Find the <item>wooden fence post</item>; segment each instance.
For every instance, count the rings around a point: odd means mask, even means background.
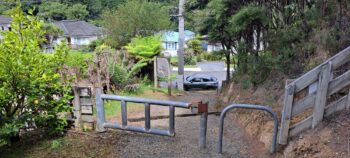
[[[292,108],[294,97],[295,86],[293,82],[292,84],[288,85],[285,89],[284,104],[282,113],[281,126],[280,131],[279,144],[287,144],[288,136],[289,132],[289,128],[291,117]]]
[[[312,128],[315,128],[319,122],[321,122],[323,118],[325,107],[327,100],[327,94],[328,90],[329,82],[331,78],[331,69],[332,65],[331,61],[327,64],[322,66],[319,77],[319,83],[316,94],[316,98],[315,103],[313,115],[312,126]]]
[[[74,124],[75,128],[79,128],[81,124],[81,109],[80,102],[79,87],[77,86],[73,86],[73,88],[72,88],[74,93],[73,106],[73,114],[75,118],[75,120]]]

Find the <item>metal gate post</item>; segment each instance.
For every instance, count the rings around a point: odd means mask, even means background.
[[[96,90],[96,104],[97,120],[96,131],[98,132],[102,132],[106,131],[103,125],[105,122],[105,115],[103,101],[101,97],[102,92],[102,88],[101,87],[97,87]]]
[[[206,142],[207,126],[208,110],[208,103],[204,103],[200,102],[198,104],[198,113],[202,114],[200,116],[200,124],[199,145],[200,149],[205,149],[206,147]]]
[[[240,104],[234,104],[225,108],[222,112],[220,116],[219,133],[219,135],[217,147],[217,152],[221,154],[222,152],[222,143],[223,135],[224,119],[226,115],[227,112],[231,110],[236,108],[253,109],[262,110],[267,112],[273,117],[274,121],[274,125],[272,141],[271,153],[274,153],[276,150],[276,144],[278,125],[278,119],[276,113],[272,111],[272,109],[268,107],[259,105]]]

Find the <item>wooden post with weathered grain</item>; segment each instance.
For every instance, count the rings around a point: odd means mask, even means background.
[[[331,78],[331,72],[332,62],[329,62],[329,63],[322,66],[320,74],[318,84],[319,82],[318,88],[316,94],[316,98],[313,115],[312,124],[312,128],[315,128],[318,123],[322,121],[326,104],[327,100],[327,95],[329,82]]]
[[[294,97],[295,86],[292,82],[292,84],[287,85],[285,89],[284,104],[282,112],[282,116],[280,132],[279,144],[287,144],[287,142],[289,134],[289,129],[291,117],[292,108]]]
[[[74,124],[75,128],[79,128],[81,124],[81,114],[80,101],[79,88],[76,86],[74,86],[72,87],[74,95],[73,104],[73,114],[75,119]]]

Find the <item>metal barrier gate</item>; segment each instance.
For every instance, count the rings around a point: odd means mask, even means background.
[[[259,105],[241,104],[233,104],[228,106],[221,112],[220,119],[219,130],[219,134],[217,148],[217,152],[221,154],[222,152],[222,146],[224,119],[226,115],[227,112],[231,110],[236,108],[253,109],[265,111],[267,112],[273,117],[274,121],[274,125],[272,141],[271,153],[274,153],[276,150],[276,144],[278,125],[278,120],[277,115],[276,113],[272,111],[272,109],[268,107]]]
[[[102,89],[97,87],[96,92],[96,100],[97,122],[97,126],[96,130],[101,132],[105,131],[105,128],[112,128],[131,131],[146,133],[167,136],[175,136],[175,107],[184,108],[190,108],[192,104],[182,102],[151,99],[140,98],[112,95],[102,94]],[[169,108],[169,129],[167,130],[155,129],[151,129],[150,105],[166,106],[170,107]],[[144,103],[145,111],[145,127],[135,126],[131,126],[127,124],[127,102]],[[104,105],[103,100],[116,100],[121,102],[122,125],[115,123],[110,123],[106,122],[105,118]]]

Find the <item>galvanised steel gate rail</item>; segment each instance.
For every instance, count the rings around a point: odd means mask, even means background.
[[[151,99],[139,98],[133,97],[129,97],[113,95],[102,94],[102,89],[97,87],[96,92],[96,100],[97,122],[97,126],[96,130],[100,132],[105,131],[105,128],[112,128],[131,131],[146,133],[167,136],[175,136],[175,107],[184,108],[190,108],[192,104],[182,102]],[[150,105],[167,106],[169,107],[169,130],[153,129],[151,128]],[[135,126],[131,126],[127,124],[127,103],[129,102],[140,103],[144,103],[145,111],[145,127]],[[121,103],[122,124],[112,123],[108,123],[105,119],[104,104],[103,100],[113,100],[120,101]]]
[[[231,110],[236,108],[253,109],[265,111],[267,112],[273,117],[274,121],[274,127],[273,131],[272,144],[271,153],[274,153],[276,150],[276,144],[278,125],[278,119],[276,113],[272,111],[272,109],[268,107],[259,105],[241,104],[233,104],[228,106],[222,111],[222,112],[220,116],[219,133],[219,135],[217,147],[217,152],[221,154],[222,152],[223,131],[224,123],[224,119],[226,115],[227,112]]]

